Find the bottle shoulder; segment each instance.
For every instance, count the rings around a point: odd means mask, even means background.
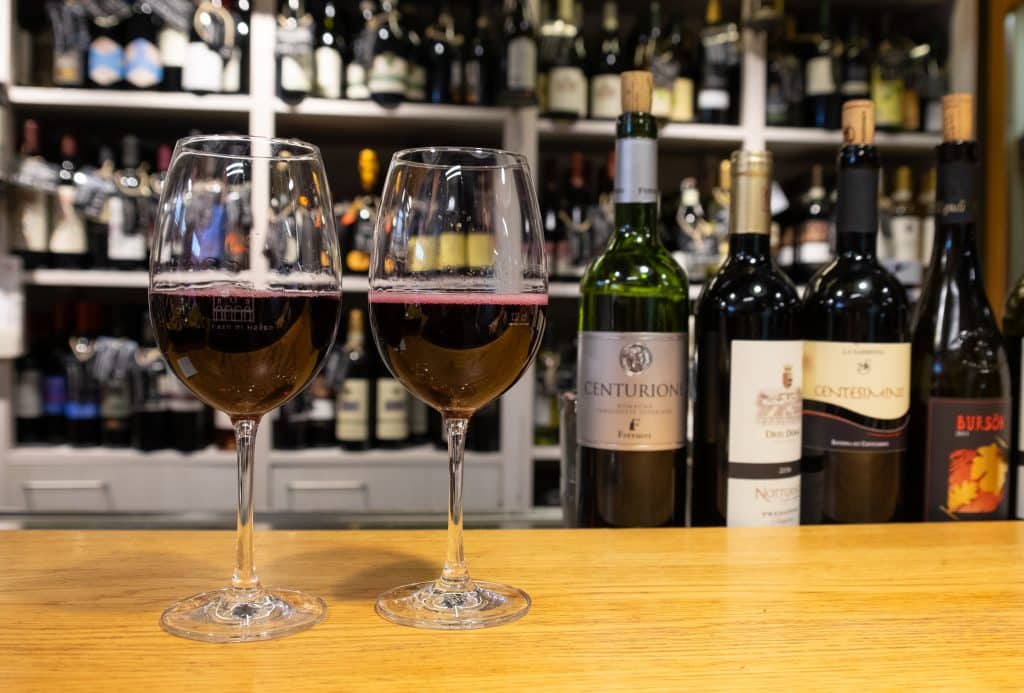
[[[711,309],[726,310],[733,312],[759,312],[768,309],[798,311],[800,306],[799,294],[793,282],[772,263],[742,263],[730,258],[705,286],[698,303],[698,315]]]
[[[1009,291],[1004,307],[1004,321],[1003,325],[1006,336],[1024,336],[1024,276],[1022,276]]]
[[[841,310],[865,310],[907,309],[908,301],[905,288],[895,276],[873,259],[859,259],[837,258],[817,271],[808,284],[804,300],[805,309],[811,312],[817,309],[826,312]]]
[[[686,273],[664,247],[645,247],[616,248],[612,247],[592,262],[588,267],[581,281],[581,294],[592,293],[598,294],[635,293],[639,295],[671,293],[687,298],[689,283]]]

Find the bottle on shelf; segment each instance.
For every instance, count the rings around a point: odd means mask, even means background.
[[[466,449],[473,452],[495,452],[500,450],[500,398],[484,406],[473,415],[473,427],[467,432]],[[477,430],[474,434],[473,429]]]
[[[82,6],[68,2],[48,3],[46,7],[52,32],[53,53],[52,62],[52,82],[55,87],[82,87],[86,84],[87,62],[87,53],[89,46],[89,25],[86,11]]]
[[[190,36],[188,30],[193,18],[190,11],[185,22],[164,21],[157,34],[157,46],[159,51],[163,74],[161,85],[165,91],[183,91],[183,69],[188,57]]]
[[[935,57],[931,56],[925,64],[921,95],[921,107],[922,128],[925,132],[934,133],[942,133],[942,116],[941,99],[946,90],[946,76],[943,68]]]
[[[419,7],[415,3],[405,2],[399,8],[406,41],[408,68],[404,99],[409,102],[427,102],[429,56],[426,35],[426,22],[421,20]]]
[[[568,255],[568,240],[562,210],[564,205],[558,182],[558,168],[555,160],[547,160],[545,169],[544,188],[540,200],[545,243],[545,253],[549,270],[549,277],[554,280],[562,279],[563,266]]]
[[[123,86],[124,76],[124,34],[120,16],[100,16],[93,19],[92,29],[87,58],[87,75],[90,86],[97,88],[111,89]]]
[[[820,26],[815,55],[806,61],[805,92],[808,125],[818,128],[833,130],[839,128],[839,94],[836,86],[831,25],[830,4],[829,0],[822,0],[819,5],[820,11]]]
[[[453,74],[455,70],[455,62],[453,56],[455,48],[452,42],[454,31],[451,10],[447,3],[438,3],[435,22],[428,26],[425,32],[427,69],[427,101],[431,103],[453,103]]]
[[[182,89],[197,94],[219,93],[223,91],[224,59],[219,48],[234,45],[233,22],[230,14],[224,9],[219,0],[208,0],[197,5],[193,17],[185,60],[182,70]]]
[[[48,316],[32,313],[29,318],[28,326],[27,353],[16,361],[16,380],[14,396],[15,418],[15,431],[14,442],[18,445],[38,445],[47,442],[47,431],[43,392],[44,382],[43,339],[50,328]]]
[[[927,268],[932,256],[935,236],[936,186],[936,172],[934,168],[930,168],[925,173],[922,179],[918,200],[918,208],[921,224],[921,248],[920,261],[923,267]]]
[[[733,183],[729,252],[725,262],[703,290],[696,312],[696,402],[695,406],[692,522],[694,526],[750,526],[797,525],[800,519],[800,458],[803,343],[800,338],[800,302],[795,286],[777,267],[770,253],[770,217],[771,156],[768,152],[742,150],[731,155]]]
[[[683,179],[680,184],[680,203],[675,219],[678,232],[677,246],[679,250],[673,254],[677,261],[686,271],[687,275],[697,281],[704,281],[709,268],[717,265],[719,256],[718,244],[713,234],[712,225],[707,221],[701,201],[696,179],[689,177]]]
[[[97,339],[95,374],[100,386],[99,410],[101,431],[100,438],[103,446],[108,447],[126,448],[130,446],[132,441],[132,391],[131,370],[132,358],[137,350],[137,344],[124,338],[120,323],[115,323],[115,336]]]
[[[374,26],[375,22],[375,0],[361,0],[359,4],[359,14],[362,27],[352,38],[352,54],[345,70],[345,98],[352,100],[366,100],[371,98],[367,81],[369,69],[373,55],[373,47],[376,37]]]
[[[804,81],[803,68],[796,54],[796,21],[794,17],[787,17],[784,26],[784,35],[778,40],[773,42],[768,59],[766,91],[766,124],[770,126],[798,126],[803,123],[804,97]]]
[[[561,355],[558,350],[553,329],[545,331],[544,344],[538,354],[534,395],[533,444],[540,446],[550,446],[559,444],[559,395],[557,377],[561,361]]]
[[[871,100],[875,103],[877,129],[883,131],[898,131],[903,125],[903,95],[904,85],[902,72],[903,54],[891,36],[892,15],[889,11],[882,13],[880,36],[872,69],[871,86]]]
[[[567,240],[567,246],[562,268],[558,272],[559,276],[575,281],[582,277],[586,267],[593,255],[592,247],[590,208],[590,190],[586,183],[584,155],[578,151],[572,153],[570,171],[565,199],[565,206],[560,213]]]
[[[222,57],[224,63],[222,75],[222,93],[233,94],[248,91],[247,80],[247,74],[248,66],[247,61],[248,51],[249,25],[243,13],[243,8],[248,9],[248,0],[240,0],[234,8],[234,0],[223,0],[223,6],[227,12],[226,20],[230,22],[232,27],[230,31],[234,38],[233,45],[223,47]]]
[[[653,46],[651,51],[649,68],[653,77],[652,113],[659,121],[664,122],[670,119],[673,106],[672,100],[675,81],[679,75],[682,67],[682,61],[680,53],[682,46],[682,33],[678,21],[672,21],[670,31],[664,31],[660,4],[655,2],[651,5]]]
[[[362,193],[352,201],[342,218],[342,250],[346,272],[365,274],[369,268],[373,237],[379,206],[379,198],[377,194],[379,171],[379,159],[375,151],[363,148],[358,154],[358,169]]]
[[[738,59],[734,42],[730,37],[735,31],[735,27],[722,22],[720,0],[708,0],[705,13],[705,25],[701,32],[702,56],[702,69],[701,82],[697,97],[698,120],[703,123],[720,124],[728,123],[731,119],[733,86],[731,76]]]
[[[122,207],[120,202],[110,203],[114,195],[110,195],[86,209],[86,222],[87,240],[90,256],[89,265],[94,268],[105,268],[109,265],[108,250],[108,242],[110,213],[111,207],[120,214]],[[105,144],[100,146],[95,175],[100,178],[110,190],[116,191],[114,180],[116,169],[114,154],[112,148]]]
[[[908,518],[929,521],[987,519],[1008,518],[1009,441],[1012,428],[1011,384],[1007,355],[982,283],[975,239],[975,183],[978,179],[978,148],[973,135],[973,98],[968,94],[950,94],[943,99],[943,142],[937,149],[936,235],[931,267],[917,307],[912,342],[912,399],[910,453],[908,480]]]
[[[593,258],[599,256],[604,250],[614,231],[614,187],[615,153],[613,148],[608,154],[604,164],[600,169],[596,184],[595,205],[591,213],[591,231]]]
[[[620,86],[623,63],[623,55],[620,43],[618,9],[617,0],[607,0],[603,3],[601,41],[599,55],[590,83],[591,92],[590,107],[590,117],[596,119],[614,119],[618,117],[620,110],[621,93]]]
[[[890,197],[891,201],[888,218],[889,235],[892,251],[890,266],[906,284],[920,284],[921,230],[921,218],[914,201],[911,169],[907,166],[899,166],[896,171],[894,187]]]
[[[40,189],[26,185],[17,185],[14,190],[16,218],[10,252],[21,257],[23,265],[27,270],[44,266],[48,263],[51,203],[48,196]],[[33,119],[26,119],[22,125],[22,140],[20,150],[21,168],[43,163],[39,123]]]
[[[152,217],[152,195],[149,189],[145,169],[140,167],[140,144],[137,136],[129,134],[122,137],[121,168],[114,175],[114,181],[118,191],[107,200],[107,266],[117,269],[130,270],[146,269],[148,261],[147,244]]]
[[[408,444],[409,426],[408,393],[401,383],[393,377],[374,348],[371,352],[374,393],[373,398],[373,417],[372,444],[374,448],[391,449],[404,447]]]
[[[336,387],[335,422],[335,437],[341,447],[348,450],[364,450],[370,448],[373,425],[373,395],[375,389],[370,357],[365,347],[364,313],[359,309],[352,309],[349,313],[347,335],[342,351]]]
[[[308,398],[308,394],[304,391],[285,403],[276,410],[276,417],[273,422],[272,431],[272,440],[274,448],[278,450],[300,450],[306,448],[306,421]]]
[[[85,218],[75,206],[78,186],[74,178],[79,169],[77,141],[73,135],[65,133],[61,138],[60,145],[61,158],[58,184],[52,212],[53,227],[49,241],[50,263],[56,268],[82,268],[88,265],[89,252]]]
[[[127,87],[138,89],[155,89],[160,87],[163,81],[163,66],[160,51],[157,45],[158,36],[157,19],[154,15],[152,7],[146,1],[133,5],[132,14],[123,24],[124,38],[124,78]]]
[[[303,0],[284,0],[278,13],[275,40],[278,74],[278,95],[287,104],[295,106],[311,93],[314,87],[314,21],[312,15],[307,11]]]
[[[554,118],[576,119],[587,117],[587,107],[588,83],[586,72],[586,57],[580,35],[582,28],[576,24],[573,0],[558,0],[558,14],[553,26],[555,32],[550,41],[551,48],[547,66],[547,115]]]
[[[168,369],[156,342],[148,312],[143,315],[142,324],[142,338],[138,348],[134,353],[131,373],[132,391],[132,447],[142,451],[152,451],[167,448],[170,434],[168,424],[168,406],[163,397],[162,385],[166,377],[175,377]]]
[[[307,447],[332,447],[336,445],[335,430],[336,426],[335,395],[327,375],[323,368],[314,378],[308,387],[310,406],[306,422],[307,432]]]
[[[849,19],[849,28],[842,58],[840,92],[843,102],[851,100],[866,100],[871,98],[871,67],[868,55],[868,48],[862,33],[861,16],[855,13]]]
[[[393,7],[391,0],[382,0],[380,13],[374,20],[377,24],[376,37],[372,48],[370,65],[368,73],[368,86],[371,98],[379,104],[386,107],[396,106],[404,100],[409,69],[407,46],[398,13]]]
[[[526,106],[535,104],[537,99],[537,81],[538,59],[537,40],[531,11],[528,0],[505,0],[504,5],[503,40],[504,46],[501,69],[502,74],[500,100],[503,105],[512,106]]]
[[[810,282],[803,305],[804,353],[804,401],[802,522],[807,523],[886,522],[903,519],[906,471],[911,356],[907,297],[900,282],[879,264],[875,252],[878,232],[877,197],[880,158],[874,143],[874,104],[869,100],[850,100],[843,105],[844,144],[838,157],[837,256]]]
[[[645,16],[638,12],[635,27],[635,32],[632,38],[631,60],[629,67],[634,70],[649,70],[654,50],[654,43],[660,34],[661,29],[660,22],[660,1],[652,0],[647,6],[647,12]],[[621,114],[621,102],[618,107]]]
[[[172,372],[168,371],[162,377],[160,384],[160,394],[165,410],[165,425],[169,427],[167,447],[183,452],[193,452],[205,448],[209,441],[210,435],[208,429],[210,417],[206,408]]]
[[[68,435],[66,413],[68,384],[66,362],[68,355],[68,341],[71,330],[71,306],[64,301],[54,305],[52,316],[52,327],[43,365],[43,400],[44,434],[46,442],[52,445],[56,445],[66,442]]]
[[[622,112],[617,125],[616,160],[616,230],[604,253],[590,265],[581,283],[577,392],[577,502],[579,526],[641,526],[682,525],[684,518],[686,491],[686,435],[688,287],[685,273],[661,245],[657,227],[656,121],[650,113],[652,84],[650,72],[630,71],[622,75]]]
[[[495,102],[496,97],[497,49],[492,29],[489,3],[481,1],[478,5],[474,32],[470,40],[466,53],[464,71],[464,102],[468,105],[489,105]]]
[[[100,397],[100,384],[94,374],[93,358],[95,354],[96,340],[99,334],[99,305],[83,302],[76,305],[75,316],[75,331],[69,340],[70,353],[64,360],[66,372],[67,396],[64,413],[67,429],[67,442],[76,447],[98,446],[101,442]]]
[[[721,260],[727,251],[730,224],[732,185],[732,178],[731,159],[720,160],[717,185],[713,187],[711,196],[707,208],[707,219],[711,224],[713,237],[716,248],[716,254],[712,263],[708,265],[707,269],[709,277],[716,271]]]
[[[695,81],[697,76],[695,59],[696,47],[692,34],[685,29],[677,13],[673,11],[670,31],[668,37],[668,44],[674,57],[672,63],[677,67],[672,87],[671,100],[671,107],[669,118],[672,122],[693,122],[695,118]]]
[[[822,165],[814,164],[811,170],[811,185],[802,197],[801,216],[795,230],[793,254],[793,263],[789,270],[790,277],[798,284],[806,284],[818,269],[828,263],[831,258],[830,232],[832,212],[824,184],[824,173]]]

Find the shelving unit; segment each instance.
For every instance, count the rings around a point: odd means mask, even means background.
[[[355,145],[415,141],[422,143],[460,137],[524,153],[536,173],[540,147],[613,144],[615,125],[610,121],[561,122],[539,117],[536,108],[521,109],[407,104],[388,110],[373,103],[308,99],[293,108],[275,97],[274,33],[276,4],[271,0],[255,0],[251,26],[250,95],[239,96],[44,88],[10,85],[13,61],[13,0],[0,0],[0,154],[12,155],[13,116],[21,113],[66,118],[134,118],[180,126],[228,122],[232,130],[261,135],[305,136],[310,132],[348,139]],[[0,506],[26,507],[25,494],[34,494],[35,510],[138,511],[231,511],[234,483],[233,453],[209,449],[189,456],[174,452],[142,453],[130,450],[12,447],[13,364],[0,361]],[[260,510],[292,511],[309,502],[311,509],[345,513],[401,511],[443,513],[446,453],[431,446],[353,453],[333,449],[271,450],[269,421],[261,426],[257,444],[257,505]],[[557,517],[558,509],[532,509],[534,460],[558,460],[558,446],[533,447],[533,376],[529,372],[503,397],[501,411],[501,451],[467,457],[467,510],[499,511],[505,517]],[[780,156],[795,157],[833,152],[840,142],[839,132],[765,126],[765,41],[746,29],[739,125],[667,124],[659,132],[663,156],[766,146]],[[953,89],[975,91],[978,0],[953,0],[950,39]],[[146,289],[147,272],[35,270],[23,273],[25,286],[90,289]],[[884,153],[926,155],[938,142],[936,135],[879,133],[878,144]],[[578,283],[551,282],[550,295],[554,301],[579,298]],[[345,294],[367,293],[367,278],[354,276],[342,279]],[[81,507],[63,499],[68,493],[82,495]],[[700,284],[691,287],[691,299],[699,296]]]

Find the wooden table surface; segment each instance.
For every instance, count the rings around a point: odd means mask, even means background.
[[[478,632],[432,632],[391,625],[373,613],[373,599],[385,588],[434,575],[445,546],[439,531],[321,531],[257,533],[257,561],[265,584],[302,588],[327,598],[327,619],[315,629],[281,640],[216,646],[172,637],[158,629],[158,614],[173,599],[223,585],[233,556],[233,536],[227,532],[121,531],[0,531],[0,691],[115,691],[382,690],[441,691],[794,689],[1021,688],[1024,681],[1024,522],[758,529],[600,530],[484,530],[467,532],[469,565],[477,577],[507,581],[530,592],[533,610],[520,622]]]

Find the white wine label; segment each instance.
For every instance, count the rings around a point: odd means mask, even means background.
[[[657,156],[657,141],[649,138],[621,138],[616,140],[616,159],[614,189],[615,203],[656,203],[659,195],[656,166]]]
[[[559,66],[551,69],[549,73],[548,86],[548,107],[550,111],[561,113],[570,113],[580,117],[586,117],[586,105],[587,83],[586,77],[582,69],[572,66]]]
[[[692,79],[680,77],[675,79],[673,84],[672,103],[670,118],[673,122],[692,122],[694,119],[694,85]]]
[[[617,74],[602,74],[593,76],[591,83],[591,109],[590,114],[592,118],[603,119],[616,119],[621,111],[621,77]]]
[[[359,378],[345,378],[342,388],[337,397],[335,416],[336,425],[335,434],[338,440],[348,442],[362,442],[369,439],[369,383],[367,379]]]
[[[308,415],[308,420],[313,421],[331,421],[335,420],[334,404],[331,400],[317,397],[312,399],[312,405]]]
[[[181,67],[185,64],[188,47],[188,34],[165,25],[158,35],[158,45],[161,61],[165,67]]]
[[[87,250],[87,241],[85,221],[74,205],[76,193],[76,188],[72,185],[60,185],[57,190],[55,198],[54,217],[54,228],[49,241],[49,248],[51,252],[61,254],[85,254]]]
[[[859,80],[847,80],[842,83],[840,90],[844,96],[854,96],[866,98],[870,95],[870,86],[867,81]]]
[[[346,68],[346,98],[356,100],[369,99],[370,95],[368,87],[366,83],[366,71],[363,65],[357,62],[351,62]]]
[[[43,404],[41,373],[37,370],[28,370],[19,372],[16,393],[16,417],[21,418],[37,418],[43,415],[44,411]]]
[[[929,214],[922,217],[921,234],[921,262],[927,266],[930,262],[934,244],[935,228],[935,223],[934,216]]]
[[[415,63],[410,65],[406,87],[405,96],[407,100],[421,102],[426,100],[426,94],[427,76],[426,69],[422,64]]]
[[[687,335],[682,333],[636,332],[601,332],[585,331],[580,334],[578,356],[577,441],[579,445],[601,449],[647,451],[680,449],[685,446],[685,420],[687,389]]]
[[[801,392],[803,344],[800,340],[773,341],[753,340],[732,340],[731,345],[730,370],[727,504],[726,517],[728,526],[795,525],[799,523],[800,505],[800,473],[802,406]]]
[[[13,248],[20,250],[34,252],[46,252],[48,246],[49,222],[47,211],[47,202],[45,194],[37,190],[16,189],[17,198],[19,203],[18,219],[19,223],[13,241]]]
[[[514,90],[532,90],[536,88],[537,74],[537,51],[535,41],[530,37],[523,36],[512,39],[509,43],[507,49],[507,88]]]
[[[836,92],[834,77],[833,64],[831,57],[827,56],[817,56],[807,60],[805,73],[806,87],[806,94],[810,96],[829,95]]]
[[[383,53],[374,56],[369,77],[369,89],[371,93],[380,94],[398,94],[404,96],[408,74],[408,64],[405,59],[393,53]]]
[[[919,216],[895,216],[890,219],[890,229],[893,252],[893,258],[897,260],[910,261],[917,261],[920,257],[921,233],[921,221]]]
[[[280,65],[281,72],[280,81],[282,88],[289,91],[307,93],[311,91],[312,85],[312,78],[310,66],[304,63],[300,58],[288,55],[281,56]]]
[[[315,58],[317,95],[325,98],[336,99],[341,98],[341,86],[343,70],[342,58],[340,52],[332,47],[320,46],[315,50]]]
[[[231,51],[231,56],[226,62],[223,69],[222,86],[223,93],[238,93],[241,88],[241,49],[237,46]]]
[[[903,85],[902,81],[882,79],[880,69],[876,66],[873,71],[871,90],[871,98],[875,105],[876,126],[880,128],[895,128],[902,126],[903,114],[902,116]]]
[[[698,110],[728,110],[730,106],[730,95],[727,90],[717,89],[701,89],[698,93]]]
[[[128,232],[127,224],[135,221],[134,214],[128,214],[125,201],[121,196],[116,195],[109,198],[107,203],[108,223],[108,229],[107,252],[109,259],[120,261],[133,261],[144,260],[147,254],[146,241],[146,234],[141,232],[132,233]]]
[[[220,54],[201,41],[192,41],[188,46],[186,62],[183,68],[182,85],[184,90],[218,93],[222,90],[223,66],[223,61]]]
[[[407,393],[403,386],[396,380],[392,378],[379,378],[377,382],[376,431],[376,437],[381,440],[402,440],[408,437],[408,418]]]
[[[667,86],[655,86],[652,92],[652,97],[651,114],[656,118],[663,120],[669,119],[672,111],[672,90]]]

